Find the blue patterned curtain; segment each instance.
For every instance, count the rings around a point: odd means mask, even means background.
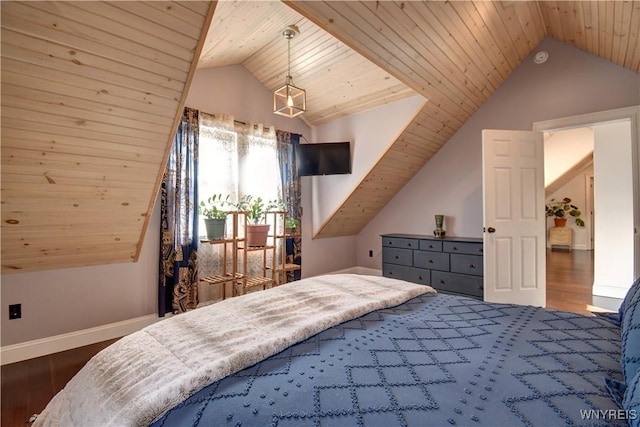
[[[300,179],[297,172],[297,164],[295,154],[295,148],[299,143],[300,139],[300,135],[282,131],[276,131],[278,143],[278,159],[280,167],[282,183],[283,200],[287,208],[287,218],[293,218],[297,220],[298,224],[298,230],[301,230],[301,220],[302,212]],[[286,262],[301,265],[301,242],[300,231],[298,231],[298,236],[287,238],[286,242],[287,258]],[[298,280],[301,276],[301,270],[297,270],[289,274],[288,280]]]
[[[197,186],[198,166],[199,119],[198,110],[185,108],[183,116],[175,137],[161,185],[161,225],[160,264],[158,298],[158,312],[161,317],[168,312],[179,313],[196,307],[198,302],[197,283],[197,263],[198,229],[197,207],[198,195]]]

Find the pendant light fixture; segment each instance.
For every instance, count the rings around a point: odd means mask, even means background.
[[[282,115],[290,118],[298,116],[306,111],[306,90],[294,86],[290,68],[290,41],[299,32],[296,26],[291,25],[283,31],[283,35],[288,44],[288,70],[284,86],[276,90],[273,97],[274,105],[274,113]]]

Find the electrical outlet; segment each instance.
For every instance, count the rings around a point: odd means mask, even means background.
[[[373,250],[369,250],[369,257],[373,257]]]
[[[9,319],[11,320],[16,319],[20,319],[21,317],[21,304],[13,304],[9,305]]]

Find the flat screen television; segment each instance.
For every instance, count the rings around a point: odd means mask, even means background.
[[[302,144],[296,145],[296,157],[298,173],[301,176],[347,174],[351,174],[351,157],[350,142]]]

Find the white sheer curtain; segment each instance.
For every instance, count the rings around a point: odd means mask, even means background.
[[[264,201],[282,199],[282,185],[277,150],[277,136],[273,127],[235,122],[233,117],[220,114],[212,115],[200,112],[199,188],[199,199],[204,200],[214,194],[230,195],[230,200],[235,202],[244,195],[250,195],[256,198],[261,196]],[[200,278],[220,271],[222,259],[221,246],[204,244],[199,253],[198,267]],[[249,275],[261,275],[262,263],[258,256],[256,259],[249,258]],[[218,298],[217,292],[206,287],[199,288],[202,301]],[[202,239],[206,234],[204,219],[200,217],[200,234]],[[227,223],[227,234],[232,231]],[[227,256],[227,263],[231,261],[231,256]]]
[[[277,154],[277,138],[273,127],[235,122],[231,116],[219,115],[209,115],[201,112],[200,129],[200,155],[199,192],[201,201],[214,194],[229,194],[234,202],[244,195],[250,195],[255,198],[261,197],[265,200],[282,199],[281,180]],[[205,229],[203,223],[201,230]]]

